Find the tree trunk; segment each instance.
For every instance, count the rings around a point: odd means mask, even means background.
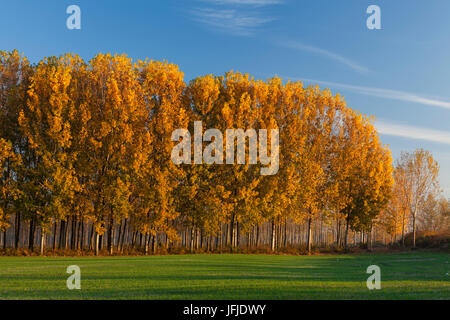
[[[112,216],[109,220],[108,228],[108,232],[107,245],[110,256],[111,255],[113,254],[113,226],[114,222],[112,218]]]
[[[194,252],[195,252],[195,248],[196,236],[196,229],[194,226],[191,231],[191,251]]]
[[[126,233],[127,221],[129,219],[125,218],[124,224],[123,227],[122,236],[120,240],[120,245],[119,243],[120,248],[119,249],[121,253],[123,250],[124,241]]]
[[[272,218],[271,234],[271,251],[274,251],[275,249],[275,240],[276,236],[275,231],[275,220],[273,219]]]
[[[235,245],[236,243],[236,248],[239,249],[240,243],[240,229],[239,222],[236,222],[236,238]]]
[[[32,252],[34,248],[34,219],[31,219],[29,226],[29,248]]]
[[[154,254],[156,253],[157,245],[157,233],[155,233],[155,234],[152,238],[152,253]]]
[[[405,215],[403,212],[402,221],[402,246],[405,247]]]
[[[307,249],[308,253],[311,253],[312,239],[312,229],[311,231],[312,218],[309,218],[308,221],[308,227],[307,244]]]
[[[256,245],[257,249],[259,245],[260,233],[260,227],[261,226],[257,225],[256,234]]]
[[[229,231],[230,250],[231,252],[233,251],[234,243],[234,216],[233,214],[230,222]]]
[[[81,222],[81,232],[79,246],[79,248],[82,252],[84,245],[84,232],[85,234],[84,228],[85,224],[84,226],[84,220],[82,217]]]
[[[199,248],[199,229],[197,228],[195,228],[195,250],[198,250]]]
[[[94,225],[92,222],[90,233],[89,242],[89,250],[95,249],[94,248],[94,238],[95,234]]]
[[[45,237],[45,234],[41,229],[40,245],[40,255],[43,256],[44,254]]]
[[[71,250],[75,250],[77,248],[75,248],[77,232],[77,217],[75,216],[73,216],[71,226],[71,231],[70,244],[70,248]]]
[[[345,233],[344,246],[346,250],[348,247],[348,238],[349,224],[349,220],[347,217],[346,222],[346,229]]]
[[[103,234],[99,235],[99,251],[102,251],[103,249]]]
[[[100,236],[98,232],[96,232],[95,237],[95,255],[98,256],[99,254],[99,242]]]
[[[340,232],[341,222],[339,218],[338,219],[336,225],[336,245],[339,249],[341,240],[340,237],[341,232],[340,234]]]
[[[138,231],[134,232],[133,233],[132,239],[131,246],[134,247],[136,243],[137,232]]]
[[[145,235],[145,255],[148,255],[149,247],[149,236],[147,232]]]
[[[54,225],[53,238],[52,244],[53,252],[56,248],[56,243],[57,227],[57,222],[55,221]]]
[[[14,242],[15,249],[18,249],[19,245],[20,235],[20,226],[21,224],[20,213],[17,213],[16,216],[15,234],[15,244]]]
[[[121,220],[118,227],[119,234],[118,235],[117,248],[120,253],[121,250],[121,240],[124,234],[124,231],[123,226],[124,228],[123,220]]]
[[[60,223],[60,225],[59,230],[60,228],[59,235],[59,241],[58,248],[61,249],[63,248],[64,238],[65,220],[62,220]]]
[[[7,231],[5,229],[3,232],[3,248],[5,251],[7,246],[6,245],[7,238],[6,235]]]
[[[169,246],[171,245],[168,237],[166,233],[165,236],[165,242],[164,246],[166,250],[169,250]],[[203,238],[203,234],[202,232],[202,236]]]
[[[69,232],[70,216],[69,217],[66,223],[65,223],[64,240],[64,249],[67,249],[68,248]]]
[[[367,236],[367,247],[369,251],[372,251],[372,226],[371,229],[368,231]]]

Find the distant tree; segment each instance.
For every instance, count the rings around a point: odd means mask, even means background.
[[[429,194],[424,204],[424,206],[420,214],[417,218],[418,222],[418,229],[424,231],[438,232],[442,230],[448,230],[450,227],[450,208],[448,200],[440,195]]]
[[[407,196],[403,198],[407,201],[406,204],[408,205],[412,220],[413,246],[414,248],[416,245],[416,218],[424,208],[427,200],[430,195],[434,195],[440,190],[438,179],[439,168],[438,164],[433,157],[430,152],[420,149],[418,149],[412,153],[404,152],[401,155],[397,166],[404,170],[406,178],[404,182]]]

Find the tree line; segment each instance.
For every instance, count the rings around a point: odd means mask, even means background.
[[[333,243],[347,247],[350,242],[368,242],[376,225],[386,234],[397,234],[400,211],[416,217],[423,202],[423,194],[431,194],[438,178],[434,160],[421,163],[426,172],[435,171],[432,175],[406,187],[411,191],[397,192],[403,187],[402,178],[409,182],[412,175],[422,175],[405,165],[394,169],[389,148],[381,143],[372,118],[349,108],[341,96],[315,86],[304,87],[301,82],[283,82],[278,76],[262,81],[245,74],[231,71],[222,76],[208,75],[196,78],[186,84],[178,67],[165,61],[134,61],[125,55],[98,54],[88,62],[73,54],[45,58],[34,65],[16,51],[0,51],[0,227],[2,248],[40,248],[42,255],[46,250],[69,249],[83,251],[118,253],[133,249],[147,253],[165,249],[213,250],[266,247],[275,250],[289,246],[304,246],[308,252],[313,247]],[[209,165],[175,165],[171,160],[172,147],[177,143],[171,140],[173,130],[185,128],[193,133],[194,121],[202,121],[205,127],[224,131],[231,128],[279,130],[279,171],[273,176],[260,176],[261,164]],[[396,203],[409,204],[406,209]]]
[[[440,187],[438,178],[439,174],[439,166],[437,162],[429,152],[422,149],[418,149],[413,152],[402,152],[396,163],[393,174],[394,180],[394,184],[391,198],[387,206],[376,220],[376,223],[390,236],[392,244],[400,240],[404,247],[407,233],[411,233],[412,239],[412,244],[415,248],[416,242],[416,230],[431,233],[443,233],[448,239],[450,236],[450,201],[443,196]]]

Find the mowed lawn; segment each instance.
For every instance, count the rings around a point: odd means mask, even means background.
[[[412,252],[397,254],[329,255],[313,256],[302,256],[219,254],[157,256],[139,257],[83,257],[75,258],[53,257],[49,258],[33,257],[0,257],[0,299],[450,299],[449,253]],[[367,290],[366,281],[369,276],[366,272],[367,267],[374,264],[381,268],[381,290]],[[65,272],[69,265],[78,265],[81,269],[81,290],[67,290],[66,281],[70,275]]]

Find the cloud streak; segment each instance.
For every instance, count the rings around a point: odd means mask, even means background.
[[[353,92],[364,95],[388,99],[409,102],[436,107],[447,109],[450,109],[450,101],[440,98],[432,98],[423,96],[413,93],[394,90],[388,89],[369,87],[352,85],[332,82],[324,81],[302,78],[291,78],[297,80],[314,83],[325,85],[334,88],[346,89]]]
[[[208,7],[197,8],[190,11],[191,16],[193,20],[211,27],[217,31],[228,33],[241,36],[249,36],[254,34],[257,29],[276,19],[265,14],[259,8],[273,5],[282,4],[283,0],[201,0],[199,1],[209,5]]]
[[[303,51],[312,53],[326,58],[347,66],[357,72],[362,73],[368,73],[369,69],[357,63],[352,60],[342,56],[336,53],[320,48],[294,41],[285,41],[283,42],[278,42],[277,44],[283,47],[299,51]]]
[[[194,20],[210,26],[217,30],[243,36],[248,36],[254,33],[255,29],[273,20],[272,18],[258,16],[253,14],[249,14],[232,9],[199,8],[191,12]]]
[[[450,132],[435,130],[413,126],[408,125],[396,124],[384,121],[376,121],[375,126],[380,133],[386,135],[402,137],[411,139],[422,140],[446,144],[450,145]]]

